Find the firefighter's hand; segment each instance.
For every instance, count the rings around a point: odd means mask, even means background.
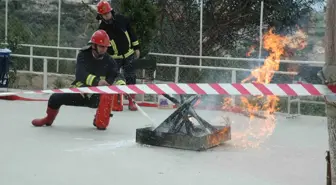
[[[98,84],[98,86],[110,86],[110,85],[107,81],[103,80],[100,80]]]
[[[140,50],[135,50],[135,58],[138,59],[140,58]]]
[[[117,85],[126,85],[126,82],[122,80],[119,80],[114,83]]]

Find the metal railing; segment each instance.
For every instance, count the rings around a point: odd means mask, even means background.
[[[47,68],[48,64],[48,60],[54,60],[75,61],[78,53],[81,48],[66,47],[48,46],[39,45],[21,44],[21,46],[30,48],[30,55],[16,54],[12,54],[13,57],[18,57],[29,58],[29,71],[19,71],[27,73],[27,72],[39,74],[43,73],[43,88],[47,90],[47,80],[48,72]],[[149,53],[149,55],[154,56],[158,56],[171,57],[175,58],[175,64],[170,64],[158,63],[157,66],[164,67],[175,67],[175,73],[174,82],[179,84],[179,72],[180,68],[199,69],[207,69],[227,71],[231,71],[231,83],[237,83],[237,71],[247,72],[251,72],[255,69],[234,68],[228,67],[201,66],[199,65],[180,65],[180,58],[194,58],[203,59],[224,60],[228,60],[256,62],[263,62],[265,59],[251,58],[243,58],[221,57],[205,56],[181,55],[175,54],[153,53]],[[76,50],[76,56],[73,58],[67,58],[44,56],[38,56],[34,55],[34,48],[45,48],[63,50]],[[288,96],[288,105],[287,103],[288,114],[290,114],[291,108],[291,103],[298,102],[298,114],[300,114],[300,108],[301,103],[318,104],[324,104],[324,102],[316,101],[302,100],[298,97],[294,99]],[[280,63],[304,64],[308,65],[319,66],[323,66],[325,62],[321,61],[308,61],[286,60],[280,60]],[[33,72],[33,59],[43,59],[43,72]],[[297,75],[297,72],[274,71],[275,74]],[[70,75],[68,74],[58,74],[59,75]],[[234,100],[232,103],[235,104]]]

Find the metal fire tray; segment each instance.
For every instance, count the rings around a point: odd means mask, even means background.
[[[199,100],[200,96],[196,95],[190,97],[183,103],[183,99],[181,96],[181,104],[175,98],[165,95],[169,99],[173,100],[174,103],[179,103],[177,109],[156,128],[152,127],[148,127],[136,129],[136,142],[141,144],[145,144],[155,146],[167,147],[181,149],[198,151],[202,151],[219,145],[231,139],[231,129],[230,125],[220,126],[213,126],[205,120],[200,117],[196,112],[192,106]]]

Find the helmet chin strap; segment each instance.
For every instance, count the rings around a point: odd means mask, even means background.
[[[103,59],[104,55],[105,54],[99,54],[96,48],[96,44],[95,47],[92,47],[92,53],[95,58],[100,60]]]

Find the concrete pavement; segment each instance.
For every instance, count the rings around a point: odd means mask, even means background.
[[[1,101],[0,144],[0,184],[9,185],[90,185],[94,184],[105,185],[117,184],[130,185],[184,185],[188,184],[197,185],[211,184],[250,185],[296,185],[303,184],[308,185],[325,184],[325,162],[324,157],[328,142],[326,123],[326,118],[302,116],[295,119],[286,119],[278,115],[274,132],[257,148],[244,145],[244,141],[236,136],[245,128],[248,119],[242,116],[218,111],[199,111],[200,115],[212,123],[217,122],[219,117],[224,115],[229,116],[232,121],[233,140],[222,146],[203,152],[196,152],[165,148],[144,146],[135,143],[135,129],[146,126],[150,122],[138,112],[129,112],[126,107],[125,112],[117,112],[111,121],[109,128],[105,131],[97,131],[92,125],[92,121],[95,110],[87,108],[71,107],[62,107],[60,113],[52,127],[35,128],[30,123],[33,118],[45,115],[46,102]],[[170,114],[173,110],[159,110],[155,108],[145,108],[143,109],[159,123]],[[261,130],[263,123],[259,120],[254,120],[255,130]]]

